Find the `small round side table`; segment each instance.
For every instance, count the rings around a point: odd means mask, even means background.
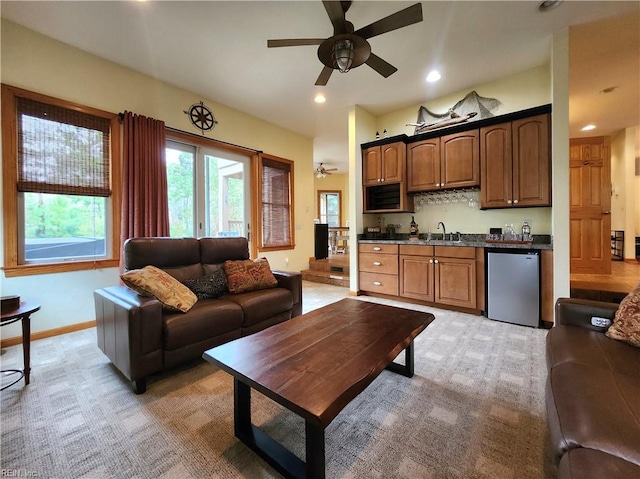
[[[24,377],[25,381],[25,385],[29,385],[30,367],[30,318],[31,314],[36,312],[40,309],[40,305],[32,302],[20,302],[19,307],[11,310],[6,311],[1,313],[1,317],[0,326],[11,324],[20,320],[22,324],[22,339],[24,367],[22,371],[18,369],[2,370],[2,373],[8,372],[20,374],[14,381],[7,385],[3,386],[0,390],[3,390],[15,384]]]

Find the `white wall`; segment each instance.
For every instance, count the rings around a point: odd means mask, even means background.
[[[308,267],[308,259],[313,253],[313,223],[315,205],[313,175],[313,139],[301,136],[199,95],[159,81],[31,31],[6,20],[2,20],[1,37],[1,81],[7,84],[115,113],[126,110],[165,121],[167,126],[195,133],[183,110],[202,100],[213,110],[219,123],[209,137],[259,150],[294,161],[295,221],[296,249],[265,254],[273,267],[279,269],[300,270]],[[3,295],[18,294],[24,299],[41,303],[42,309],[33,316],[32,332],[58,328],[95,319],[93,293],[96,288],[118,284],[118,268],[100,270],[40,275],[12,278],[0,277],[0,287]],[[4,337],[20,336],[20,324],[3,327],[0,333]]]

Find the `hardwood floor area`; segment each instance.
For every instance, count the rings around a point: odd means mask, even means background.
[[[619,302],[622,298],[636,286],[640,280],[640,262],[630,260],[625,261],[612,261],[612,271],[611,275],[596,274],[578,274],[572,273],[570,276],[571,297]]]

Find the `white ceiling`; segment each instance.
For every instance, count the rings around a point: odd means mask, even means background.
[[[148,1],[62,1],[28,2],[3,0],[0,4],[2,17],[107,59],[243,111],[314,139],[314,161],[347,170],[347,110],[354,103],[377,116],[549,63],[552,35],[566,26],[580,25],[570,30],[570,136],[586,136],[578,129],[588,122],[599,126],[587,136],[604,135],[640,123],[640,1],[566,1],[548,13],[537,12],[538,1],[474,1],[422,2],[424,22],[369,39],[373,52],[398,68],[398,72],[385,79],[365,64],[345,74],[334,72],[326,88],[313,85],[322,68],[314,46],[266,49],[267,39],[290,38],[324,38],[333,35],[331,24],[321,1]],[[412,2],[355,0],[346,15],[357,29],[415,3]],[[430,69],[439,68],[444,78],[435,85],[423,81]],[[312,99],[318,90],[324,93],[328,102],[318,106]],[[601,95],[599,90],[619,85],[613,94]],[[592,23],[609,17],[616,19]]]

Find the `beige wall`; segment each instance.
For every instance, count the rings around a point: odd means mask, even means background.
[[[298,135],[202,96],[159,81],[31,31],[2,19],[1,40],[1,79],[3,83],[112,112],[130,111],[163,120],[167,126],[196,133],[183,111],[191,105],[202,100],[213,110],[219,124],[206,136],[256,149],[295,161],[295,223],[296,248],[292,250],[265,254],[274,268],[300,271],[308,266],[308,259],[313,253],[313,219],[315,215],[315,198],[311,195],[304,195],[304,191],[313,191],[313,139]],[[118,271],[115,267],[102,270],[77,272],[10,278],[1,277],[2,295],[16,294],[25,299],[41,302],[42,308],[33,318],[32,331],[36,332],[88,321],[95,319],[92,291],[98,288],[118,283]],[[19,324],[1,328],[3,337],[11,337],[20,335]]]

